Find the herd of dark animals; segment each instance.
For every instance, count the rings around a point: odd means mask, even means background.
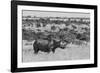
[[[35,52],[33,53],[38,54],[39,51],[50,53],[52,51],[54,54],[57,47],[58,48],[65,49],[67,44],[71,43],[71,42],[64,40],[58,40],[54,38],[54,39],[49,36],[48,38],[40,39],[42,38],[35,40],[35,41],[33,45],[34,49],[33,47],[34,51]],[[79,34],[78,33],[76,38],[82,41],[86,41],[87,39],[87,37],[83,37],[83,35]],[[61,44],[62,42],[63,44],[64,45]]]

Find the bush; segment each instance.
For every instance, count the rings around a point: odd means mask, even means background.
[[[35,33],[29,30],[24,30],[23,28],[22,33],[22,39],[25,40],[31,41],[36,39],[37,37]]]

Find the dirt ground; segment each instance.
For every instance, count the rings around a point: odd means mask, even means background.
[[[31,42],[27,44],[26,43],[25,41],[23,44],[22,58],[22,62],[32,62],[47,61],[52,61],[67,60],[76,60],[85,59],[89,59],[90,57],[90,48],[89,44],[87,45],[81,45],[83,46],[75,45],[71,44],[67,45],[65,49],[57,48],[55,52],[55,53],[50,52],[49,54],[44,52],[39,51],[39,53],[38,54],[34,54],[33,45],[32,47],[32,42]]]

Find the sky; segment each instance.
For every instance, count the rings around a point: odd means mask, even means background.
[[[47,11],[42,11],[28,10],[23,10],[22,13],[23,16],[31,16],[44,17],[76,17],[83,18],[81,17],[85,18],[89,18],[90,16],[90,14],[89,13],[85,13],[73,12],[61,12]]]

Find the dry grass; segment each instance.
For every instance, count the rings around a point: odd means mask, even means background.
[[[45,61],[49,61],[64,60],[76,60],[85,59],[89,59],[90,57],[90,45],[89,44],[87,45],[82,45],[82,46],[71,44],[67,45],[65,49],[57,48],[55,52],[55,53],[50,52],[49,54],[44,52],[38,51],[40,52],[36,55],[35,53],[34,55],[33,45],[32,47],[32,42],[26,42],[28,41],[25,42],[24,40],[23,47],[23,62],[30,62]],[[27,44],[27,45],[24,44],[28,43]]]

